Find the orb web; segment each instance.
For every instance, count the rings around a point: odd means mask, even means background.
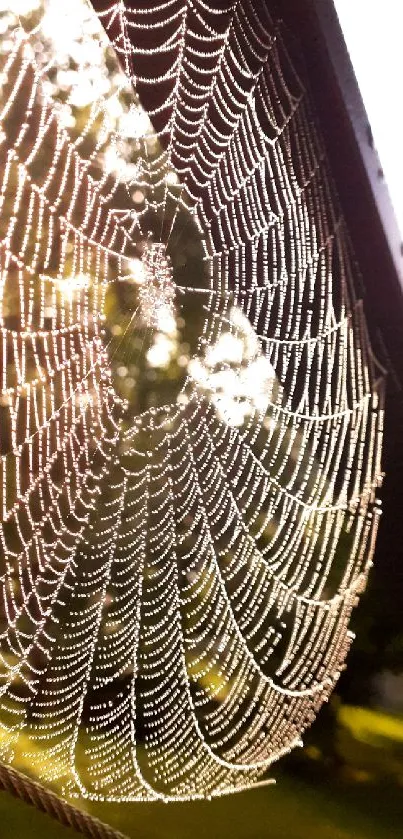
[[[371,351],[356,268],[309,94],[295,67],[280,29],[262,3],[176,0],[154,3],[93,2],[113,46],[108,45],[92,11],[81,3],[90,36],[85,50],[101,50],[102,60],[82,65],[81,77],[95,84],[89,103],[73,84],[54,44],[51,63],[45,57],[50,9],[37,0],[26,19],[8,21],[2,43],[0,243],[1,297],[1,510],[0,744],[2,760],[15,761],[21,749],[40,779],[62,786],[65,793],[101,800],[170,800],[218,795],[257,784],[273,762],[294,747],[335,685],[351,643],[350,617],[371,565],[379,511],[375,493],[381,477],[382,371]]]

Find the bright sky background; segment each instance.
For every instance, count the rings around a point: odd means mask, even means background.
[[[334,0],[370,122],[376,146],[381,162],[400,228],[403,234],[403,0]]]

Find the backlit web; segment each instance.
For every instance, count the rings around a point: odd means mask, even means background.
[[[115,49],[109,45],[93,9],[80,0],[67,4],[20,0],[0,5],[2,90],[1,97],[0,297],[1,333],[0,462],[1,526],[0,745],[4,762],[23,758],[42,780],[62,786],[66,794],[109,800],[193,798],[221,794],[258,783],[271,763],[295,746],[336,683],[350,645],[349,619],[370,568],[378,516],[375,492],[381,476],[382,371],[371,353],[352,255],[309,97],[290,57],[281,30],[259,0],[93,3]]]

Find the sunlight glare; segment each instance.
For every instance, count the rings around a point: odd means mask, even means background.
[[[403,3],[399,0],[383,0],[381,5],[378,0],[335,0],[335,5],[371,126],[376,148],[381,161],[385,177],[400,229],[403,233],[403,162],[402,158],[403,138],[402,89],[403,67],[402,35],[403,31]]]

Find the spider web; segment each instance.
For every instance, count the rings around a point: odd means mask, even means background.
[[[0,708],[2,760],[13,761],[22,741],[35,772],[44,780],[64,785],[65,793],[101,800],[181,799],[213,796],[257,784],[273,762],[296,746],[341,673],[351,640],[349,621],[371,565],[379,512],[375,491],[381,476],[382,372],[371,351],[354,262],[309,95],[292,62],[281,31],[262,4],[246,0],[224,3],[176,0],[153,4],[93,2],[126,75],[116,69],[115,101],[133,84],[126,120],[147,110],[146,131],[134,139],[111,126],[107,98],[102,95],[70,126],[71,103],[52,100],[52,69],[38,48],[42,21],[30,18],[2,39],[0,262],[1,280],[1,563]],[[191,276],[177,267],[177,256],[186,227],[201,265]],[[128,387],[127,367],[134,344],[144,380]],[[181,330],[196,334],[183,361]],[[135,162],[121,158],[135,145]]]

